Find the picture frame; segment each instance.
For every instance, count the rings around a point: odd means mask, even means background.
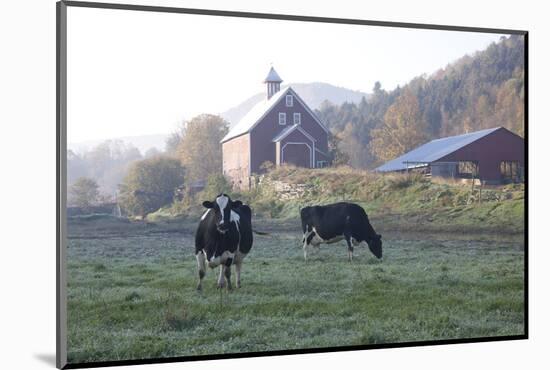
[[[436,25],[315,17],[296,15],[273,14],[165,7],[69,1],[59,1],[57,5],[57,116],[57,238],[57,354],[57,368],[74,368],[119,365],[144,364],[234,358],[284,355],[402,347],[528,339],[528,334],[528,202],[528,65],[527,61],[528,49],[528,31],[478,28]],[[67,287],[69,278],[68,266],[68,203],[67,162],[68,140],[67,135],[68,123],[67,53],[68,35],[67,10],[72,8],[87,8],[124,11],[152,12],[166,14],[178,14],[294,22],[310,22],[322,24],[386,27],[410,29],[456,31],[518,35],[523,37],[523,63],[524,68],[523,81],[524,138],[526,143],[523,148],[524,162],[522,178],[524,183],[523,220],[524,231],[521,243],[523,250],[522,278],[523,302],[523,318],[522,333],[511,335],[494,335],[463,338],[387,342],[325,347],[289,348],[278,350],[236,352],[144,358],[82,362],[68,362],[68,326],[67,319],[69,312]],[[305,118],[286,115],[284,123],[294,123],[301,121]],[[505,166],[507,172],[513,165]],[[281,125],[280,116],[277,122]],[[300,99],[298,94],[295,99]]]

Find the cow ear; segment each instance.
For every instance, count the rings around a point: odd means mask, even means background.
[[[232,204],[233,207],[239,207],[243,205],[243,203],[239,200],[235,201],[233,201]]]
[[[377,234],[377,238],[380,239],[382,238],[382,235],[381,234]]]
[[[213,202],[208,201],[204,201],[202,204],[204,207],[210,209],[214,207],[214,206]]]

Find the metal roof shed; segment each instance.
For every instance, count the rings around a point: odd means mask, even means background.
[[[449,165],[451,163],[457,165],[462,162],[475,163],[478,168],[478,175],[480,179],[491,183],[499,183],[503,181],[507,174],[503,172],[503,167],[511,166],[519,171],[524,167],[524,139],[504,128],[498,127],[460,135],[433,140],[375,169],[378,172],[404,171],[421,167],[433,166],[437,163]],[[460,172],[452,170],[452,174]]]

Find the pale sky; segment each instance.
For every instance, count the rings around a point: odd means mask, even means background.
[[[369,93],[376,81],[381,81],[383,89],[390,90],[422,74],[430,74],[463,56],[483,49],[503,35],[465,32],[427,30],[237,18],[68,7],[68,143],[119,137],[165,133],[171,133],[181,121],[202,113],[219,113],[237,105],[254,94],[266,90],[262,82],[272,64],[286,83],[323,82]]]

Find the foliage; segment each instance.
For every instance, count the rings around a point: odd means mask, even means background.
[[[332,166],[339,166],[348,164],[350,160],[350,155],[341,149],[342,135],[340,134],[335,134],[329,133],[328,140],[328,144],[329,154]]]
[[[213,174],[208,177],[207,183],[205,189],[201,192],[197,198],[199,199],[212,201],[218,194],[222,193],[231,194],[232,190],[232,187],[229,181],[221,174]]]
[[[268,172],[274,169],[275,167],[274,163],[270,161],[265,161],[260,165],[260,169],[262,173]]]
[[[116,191],[126,172],[130,164],[143,158],[138,149],[131,145],[119,140],[107,140],[88,151],[79,153],[69,150],[67,154],[67,178],[68,184],[72,184],[79,177],[86,177],[93,178],[97,183],[101,192],[112,197]]]
[[[187,179],[191,181],[206,180],[211,173],[222,173],[222,148],[220,141],[228,131],[228,123],[222,118],[216,115],[202,114],[187,122],[185,127],[185,131],[177,147],[177,155],[186,170]]]
[[[372,135],[374,138],[371,142],[371,150],[378,158],[387,161],[397,157],[413,149],[427,140],[427,125],[422,116],[420,111],[417,97],[410,90],[406,90],[396,99],[395,103],[390,106],[386,112],[383,123],[378,127],[372,130]]]
[[[468,55],[429,76],[418,76],[405,85],[388,92],[384,90],[379,82],[375,84],[371,98],[362,100],[359,104],[347,103],[337,106],[326,102],[321,105],[317,113],[334,134],[338,133],[340,150],[349,156],[348,164],[357,168],[371,168],[385,160],[400,153],[412,144],[403,143],[403,134],[393,138],[390,133],[396,132],[395,125],[405,124],[410,117],[414,117],[420,128],[408,132],[415,137],[412,143],[489,128],[502,126],[522,136],[524,135],[524,45],[523,36],[512,35],[492,44],[486,49],[471,56]]]
[[[132,215],[144,216],[172,202],[174,197],[174,191],[183,184],[184,176],[184,171],[179,161],[176,159],[164,157],[154,157],[134,163],[130,168],[121,186],[120,203],[123,208]]]
[[[69,188],[69,203],[83,208],[87,208],[94,204],[98,199],[100,194],[98,189],[99,189],[97,182],[90,178],[86,177],[79,177]]]
[[[182,140],[185,134],[186,128],[186,124],[187,123],[183,122],[178,125],[177,129],[169,135],[165,142],[165,153],[170,156],[177,156],[178,147]]]

